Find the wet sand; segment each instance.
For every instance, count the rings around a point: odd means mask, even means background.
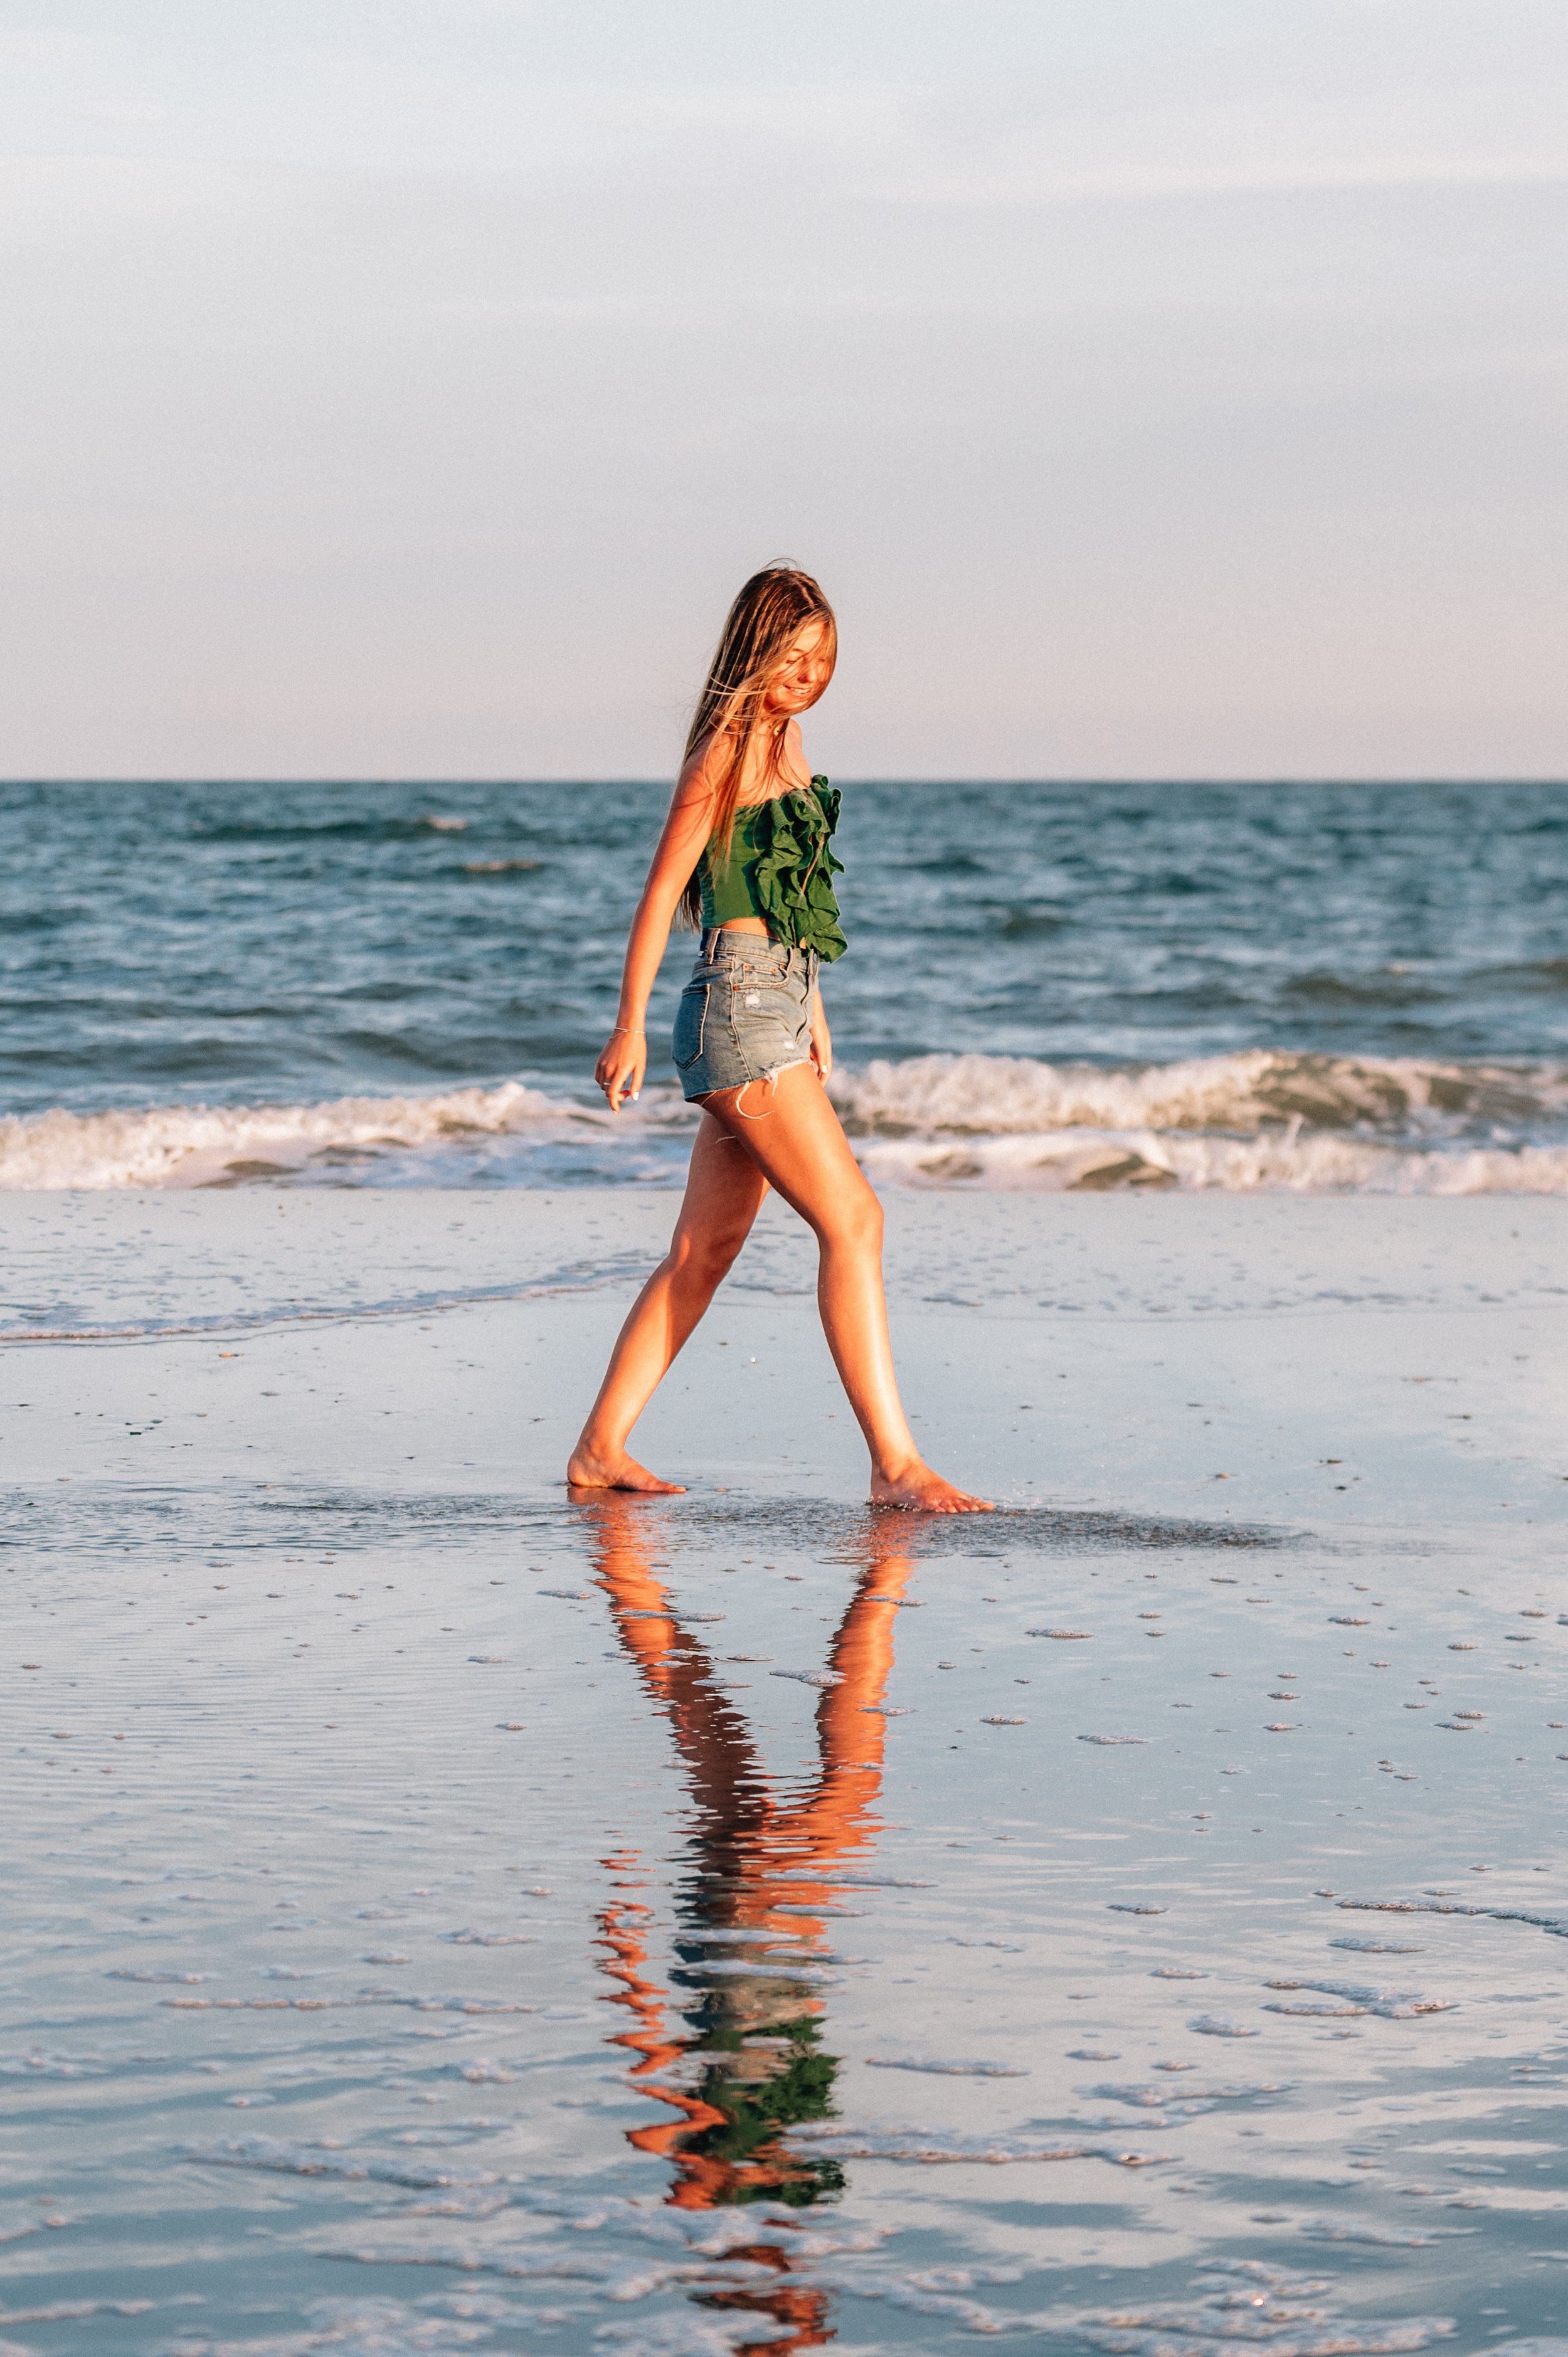
[[[818,1334],[802,1239],[775,1215],[642,1426],[639,1448],[692,1493],[664,1504],[568,1501],[558,1472],[625,1303],[669,1224],[669,1196],[263,1195],[9,1198],[10,1329],[122,1339],[12,1341],[0,1397],[11,1602],[6,2076],[14,2117],[0,2209],[0,2332],[26,2351],[377,2351],[947,2347],[972,2332],[1026,2331],[1117,2352],[1220,2349],[1240,2322],[1274,2351],[1496,2347],[1568,2333],[1561,2157],[1563,1705],[1563,1211],[1555,1202],[897,1197],[888,1203],[890,1287],[908,1399],[932,1458],[1004,1508],[972,1523],[867,1513],[861,1452]]]

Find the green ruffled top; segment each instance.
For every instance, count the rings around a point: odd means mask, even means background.
[[[711,837],[701,856],[697,871],[704,930],[753,915],[763,919],[772,938],[790,946],[814,951],[825,963],[836,960],[847,948],[831,878],[843,867],[829,847],[838,822],[841,796],[824,776],[813,776],[810,789],[795,789],[764,802],[737,808],[727,862]]]

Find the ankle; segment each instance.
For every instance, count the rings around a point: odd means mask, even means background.
[[[888,1456],[873,1458],[873,1479],[896,1484],[907,1479],[915,1471],[924,1469],[924,1460],[912,1447],[908,1451]]]

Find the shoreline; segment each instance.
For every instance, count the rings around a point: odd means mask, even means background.
[[[939,1467],[1015,1505],[1294,1521],[1553,1522],[1568,1508],[1559,1440],[1567,1209],[1548,1201],[903,1196],[888,1199],[886,1268],[896,1349],[917,1437]],[[0,1412],[0,1459],[8,1479],[89,1485],[230,1479],[383,1481],[398,1492],[433,1484],[542,1502],[561,1477],[576,1419],[633,1292],[663,1249],[674,1207],[663,1190],[470,1195],[324,1192],[0,1198],[7,1359],[33,1405]],[[864,1480],[860,1446],[817,1325],[810,1235],[782,1206],[768,1204],[741,1263],[639,1426],[639,1452],[672,1480],[843,1504]],[[158,1394],[163,1425],[132,1438],[143,1392]]]

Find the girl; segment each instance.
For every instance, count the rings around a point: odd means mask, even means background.
[[[832,1052],[816,974],[846,947],[830,878],[843,868],[830,850],[840,797],[806,766],[797,717],[825,692],[837,657],[835,619],[816,582],[792,567],[773,565],[746,582],[731,609],[692,725],[682,770],[631,928],[617,1023],[595,1071],[613,1111],[639,1096],[647,1067],[645,1011],[678,906],[702,934],[698,961],[679,1004],[672,1049],[685,1097],[703,1109],[671,1252],[643,1288],[620,1333],[601,1389],[568,1466],[569,1485],[671,1493],[684,1486],[660,1480],[627,1453],[628,1433],[739,1253],[771,1185],[811,1226],[820,1243],[818,1297],[827,1342],[870,1451],[872,1502],[953,1512],[991,1510],[922,1462],[901,1405],[892,1360],[881,1274],[882,1208],[854,1157],[825,1090]]]

